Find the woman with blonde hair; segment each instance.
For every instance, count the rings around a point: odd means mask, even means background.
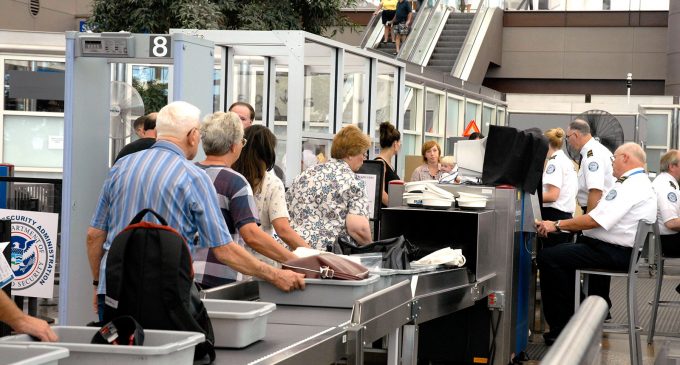
[[[435,180],[439,180],[444,172],[440,168],[441,148],[437,142],[433,140],[431,140],[424,143],[422,147],[421,152],[423,159],[423,164],[414,170],[411,177],[411,181]]]
[[[577,190],[577,176],[573,162],[567,157],[562,148],[565,137],[565,131],[561,128],[553,128],[544,133],[549,142],[549,148],[544,172],[542,177],[543,181],[543,205],[541,211],[543,220],[559,221],[559,220],[572,218],[575,208],[575,201]],[[569,234],[555,234],[543,240],[544,247],[553,245],[569,241],[572,235]]]
[[[291,219],[291,227],[313,248],[326,251],[339,235],[345,237],[348,235],[361,245],[371,242],[368,200],[363,183],[355,174],[363,166],[364,156],[371,144],[370,138],[354,125],[348,125],[341,129],[334,137],[331,148],[331,158],[327,162],[310,167],[295,178],[290,188],[285,194]]]

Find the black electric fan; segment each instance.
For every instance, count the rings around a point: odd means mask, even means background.
[[[578,115],[575,119],[580,119],[584,120],[589,124],[592,136],[613,153],[624,141],[624,133],[620,123],[614,115],[602,110],[589,110]],[[567,151],[572,159],[575,161],[580,161],[580,152],[570,147],[567,140]]]

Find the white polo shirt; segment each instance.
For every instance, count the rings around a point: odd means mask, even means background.
[[[616,179],[613,175],[612,164],[611,158],[612,154],[609,150],[592,137],[582,148],[580,152],[581,156],[581,161],[578,173],[578,188],[577,199],[580,206],[586,206],[588,201],[588,194],[590,189],[597,189],[603,192],[610,190],[613,186]]]
[[[575,199],[577,191],[577,175],[572,160],[567,157],[563,150],[558,150],[550,157],[544,171],[542,178],[544,186],[551,185],[561,189],[558,198],[555,202],[545,203],[542,205],[545,207],[551,207],[566,213],[574,213],[575,209]]]
[[[666,172],[661,172],[654,180],[652,184],[657,196],[657,204],[658,208],[657,217],[657,223],[659,227],[659,233],[662,235],[669,235],[677,233],[676,231],[669,229],[665,226],[665,223],[680,216],[680,202],[677,201],[680,197],[680,191],[678,188],[678,182],[673,176]]]
[[[606,191],[596,207],[588,214],[601,226],[590,230],[582,231],[585,236],[598,239],[616,245],[628,247],[633,247],[638,223],[641,219],[651,224],[656,221],[657,207],[656,195],[647,174],[641,167],[625,172],[610,191]]]

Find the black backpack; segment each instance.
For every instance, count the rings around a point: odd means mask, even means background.
[[[106,294],[104,314],[104,323],[122,315],[130,315],[145,329],[171,330],[200,332],[205,334],[206,341],[196,346],[194,359],[201,359],[207,354],[212,362],[215,358],[213,329],[206,310],[198,295],[198,291],[193,280],[194,275],[191,256],[185,240],[177,231],[167,225],[165,219],[151,209],[144,209],[136,215],[127,227],[116,236],[109,250],[106,265]],[[162,224],[141,221],[146,213],[152,213]]]

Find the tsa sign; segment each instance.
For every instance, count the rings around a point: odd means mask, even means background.
[[[11,266],[14,273],[14,280],[12,284],[12,294],[29,297],[53,298],[54,273],[56,269],[57,230],[58,222],[58,214],[26,211],[0,209],[0,220],[11,220]]]

